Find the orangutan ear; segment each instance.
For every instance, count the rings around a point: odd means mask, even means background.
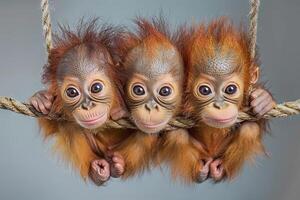
[[[251,84],[256,84],[259,78],[260,74],[260,68],[257,66],[255,66],[253,72],[251,74],[250,80]]]

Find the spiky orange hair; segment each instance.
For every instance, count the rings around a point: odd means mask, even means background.
[[[48,59],[48,64],[44,66],[43,81],[44,83],[49,85],[49,90],[56,98],[53,104],[53,112],[57,112],[61,110],[61,106],[60,103],[61,101],[57,83],[57,69],[60,62],[67,52],[72,49],[80,45],[84,44],[90,49],[100,49],[105,57],[105,62],[112,61],[112,58],[116,57],[117,53],[116,49],[115,42],[121,32],[121,28],[114,27],[110,25],[104,24],[100,26],[98,23],[99,20],[96,18],[86,22],[82,19],[78,24],[76,30],[71,30],[69,26],[59,25],[59,32],[54,35],[53,43],[53,47],[50,52]],[[110,67],[107,68],[109,76],[114,80],[116,75],[116,71],[114,63],[108,63]]]
[[[151,22],[143,18],[136,18],[134,21],[137,26],[136,31],[134,32],[129,31],[124,34],[123,33],[123,37],[119,37],[118,44],[118,53],[120,60],[120,62],[124,63],[129,59],[128,55],[131,51],[133,49],[138,46],[142,46],[146,49],[148,53],[155,51],[157,45],[165,45],[163,46],[174,48],[173,39],[170,33],[169,27],[163,18],[153,18]]]
[[[194,66],[204,66],[208,59],[215,57],[217,51],[222,54],[226,54],[229,52],[234,52],[236,56],[239,66],[235,70],[235,72],[239,72],[243,77],[245,87],[244,90],[244,94],[249,94],[250,81],[251,75],[258,66],[258,59],[256,56],[253,60],[250,55],[250,41],[246,32],[242,26],[238,29],[234,27],[233,23],[225,17],[213,21],[207,26],[203,24],[195,26],[188,30],[184,28],[180,31],[179,44],[186,66],[186,77],[189,77],[186,81],[186,91],[194,91],[191,89],[194,75],[197,67]],[[244,95],[244,103],[246,100],[248,95]]]

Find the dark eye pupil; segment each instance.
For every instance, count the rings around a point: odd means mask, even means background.
[[[136,95],[144,95],[145,93],[144,89],[142,88],[144,87],[138,86],[134,86],[133,91]]]
[[[68,97],[69,97],[73,98],[79,95],[78,91],[74,88],[68,88],[66,92]]]
[[[202,86],[199,88],[199,92],[203,95],[209,95],[211,93],[211,89],[207,86]]]
[[[229,94],[233,94],[237,91],[237,87],[234,85],[230,85],[225,89],[225,93]]]
[[[170,95],[172,91],[170,87],[165,86],[161,88],[159,92],[160,95],[162,96],[166,96]]]
[[[103,87],[104,86],[100,83],[96,83],[92,85],[91,90],[92,93],[98,93],[102,91]]]

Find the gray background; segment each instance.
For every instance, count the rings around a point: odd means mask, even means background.
[[[271,158],[258,158],[255,165],[246,167],[240,176],[231,183],[212,184],[206,183],[192,187],[171,183],[167,175],[162,173],[158,170],[126,182],[115,180],[111,181],[107,186],[98,188],[90,184],[85,183],[71,170],[67,168],[65,164],[52,155],[49,143],[42,141],[35,119],[0,110],[0,199],[26,199],[30,200],[37,199],[107,199],[111,200],[118,199],[215,199],[229,200],[242,199],[261,199],[286,200],[299,199],[300,191],[300,174],[298,170],[300,162],[300,122],[300,116],[282,120],[271,120],[272,135],[265,138],[266,149],[271,153]],[[20,100],[25,100],[42,87],[40,80],[41,68],[45,62],[45,57],[41,27],[39,0],[0,0],[0,95],[14,97]],[[209,20],[217,16],[226,15],[231,17],[238,23],[242,20],[247,24],[248,0],[242,0],[115,0],[69,0],[59,1],[51,0],[51,6],[52,16],[55,30],[57,22],[74,24],[81,16],[101,16],[105,19],[116,24],[133,25],[130,21],[136,15],[150,16],[158,14],[161,9],[174,25],[187,21]],[[300,0],[270,0],[263,1],[259,24],[258,42],[260,47],[263,75],[263,80],[268,81],[268,85],[278,101],[293,100],[300,97],[299,88],[300,84],[299,65],[300,61],[299,50],[300,43],[299,39],[300,31],[299,26]]]

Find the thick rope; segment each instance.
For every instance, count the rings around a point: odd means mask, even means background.
[[[45,115],[41,113],[34,109],[31,105],[24,103],[18,101],[11,98],[5,97],[0,97],[0,109],[4,109],[12,111],[20,114],[27,115],[33,117],[45,117],[51,120],[66,120],[59,116],[51,115]],[[281,104],[277,104],[276,107],[262,117],[266,119],[277,118],[288,117],[288,116],[300,114],[300,98],[299,100],[290,102],[286,102]],[[191,128],[196,124],[192,120],[184,118],[176,118],[171,121],[166,129],[167,130],[172,130],[180,128]],[[137,129],[128,119],[120,119],[118,120],[110,120],[105,124],[105,128],[124,128]],[[249,121],[255,121],[260,118],[253,116],[249,113],[240,112],[238,118],[238,122]]]
[[[44,35],[46,47],[47,53],[49,56],[50,51],[52,48],[52,36],[51,21],[49,8],[49,4],[48,0],[42,0],[41,2],[42,20],[42,24]]]
[[[249,19],[250,22],[249,27],[250,46],[250,48],[251,58],[255,58],[256,51],[257,35],[257,31],[258,17],[260,2],[260,0],[250,0],[250,4]]]

